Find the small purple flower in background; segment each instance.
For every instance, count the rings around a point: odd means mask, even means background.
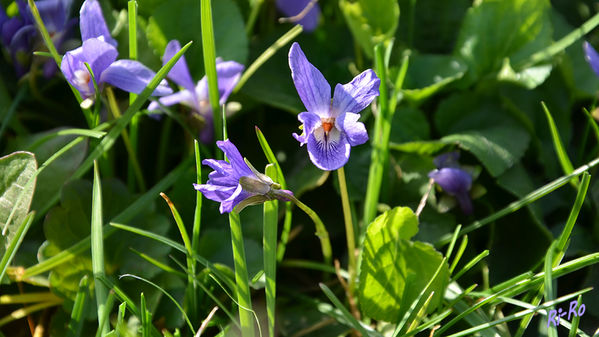
[[[233,211],[239,212],[247,206],[264,203],[265,201],[276,199],[286,201],[285,194],[293,194],[286,190],[280,190],[280,185],[276,184],[267,176],[256,171],[241,155],[233,143],[228,139],[224,141],[216,141],[217,145],[224,153],[229,161],[210,159],[206,159],[201,162],[215,170],[209,174],[209,178],[206,184],[194,184],[194,188],[199,191],[207,198],[221,203],[219,210],[221,213],[229,213]]]
[[[599,55],[595,49],[587,42],[586,41],[583,43],[583,47],[585,54],[585,58],[590,65],[594,72],[599,76]]]
[[[213,114],[209,99],[207,80],[205,76],[195,85],[183,55],[166,76],[184,89],[171,95],[163,97],[159,99],[160,104],[166,106],[170,106],[176,104],[182,104],[191,108],[193,112],[201,116],[206,123],[200,136],[200,140],[205,143],[212,141],[213,135]],[[234,61],[223,61],[217,57],[216,62],[217,79],[218,77],[219,101],[220,105],[224,104],[238,82],[241,76],[244,66]],[[163,64],[169,61],[181,48],[178,40],[172,40],[167,44],[163,58]],[[157,102],[153,102],[149,105],[148,110],[157,110],[161,107]]]
[[[8,49],[14,62],[15,69],[19,77],[27,72],[32,52],[42,44],[42,41],[35,26],[32,14],[26,2],[22,0],[16,0],[19,10],[19,15],[11,18],[7,17],[3,9],[0,6],[0,33],[2,42]],[[77,20],[73,19],[69,20],[68,15],[71,8],[72,0],[45,0],[35,2],[41,17],[56,48],[60,50],[71,28],[76,24]],[[44,64],[43,69],[43,73],[45,77],[51,77],[57,69],[54,60],[47,60]]]
[[[472,214],[473,208],[469,193],[472,183],[472,178],[470,174],[459,167],[458,161],[459,157],[459,153],[455,152],[450,152],[439,156],[434,159],[434,163],[438,167],[427,175],[447,193],[456,198],[463,212],[468,215]]]
[[[61,65],[61,69],[65,77],[79,92],[87,104],[91,104],[96,93],[91,75],[84,63],[88,63],[93,73],[100,90],[103,84],[107,83],[126,91],[140,94],[155,75],[153,71],[136,61],[130,60],[116,60],[118,53],[115,40],[111,38],[99,6],[96,0],[88,0],[83,5],[80,13],[82,46],[66,53],[63,58]],[[166,95],[172,93],[166,81],[162,81],[152,95]]]
[[[320,17],[321,13],[320,8],[317,3],[313,0],[277,0],[276,3],[277,8],[288,17],[293,17],[301,13],[307,8],[308,5],[312,7],[304,14],[302,18],[295,22],[303,26],[304,31],[309,32],[315,30],[318,24]]]
[[[289,53],[289,63],[294,83],[299,95],[307,110],[298,115],[299,121],[303,123],[303,131],[302,135],[292,134],[302,145],[306,144],[310,158],[314,165],[323,170],[335,170],[345,165],[349,159],[351,146],[361,145],[369,139],[364,124],[357,120],[361,117],[358,113],[368,106],[379,93],[379,87],[380,81],[373,70],[369,69],[356,76],[352,81],[344,85],[337,84],[331,101],[331,87],[319,70],[312,65],[306,58],[298,43],[293,43]]]

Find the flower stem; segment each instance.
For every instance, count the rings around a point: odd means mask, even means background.
[[[237,299],[239,310],[239,314],[241,327],[242,337],[254,337],[254,328],[252,310],[251,294],[249,287],[249,282],[242,230],[239,214],[232,212],[229,215],[229,222],[231,230],[231,236],[234,262],[235,272]]]
[[[328,233],[324,224],[317,214],[310,208],[306,205],[300,201],[294,196],[290,194],[281,191],[277,191],[280,195],[292,201],[303,211],[311,218],[315,225],[316,229],[316,234],[320,240],[321,244],[321,248],[325,264],[331,266],[332,264],[332,251]]]
[[[350,205],[344,169],[343,166],[337,170],[337,173],[341,195],[345,226],[348,251],[348,264],[349,282],[348,289],[350,294],[353,294],[354,282],[356,275],[355,237]]]

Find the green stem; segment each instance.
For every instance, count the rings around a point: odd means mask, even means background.
[[[293,195],[281,192],[281,195],[295,203],[295,204],[311,218],[315,225],[316,229],[316,234],[320,240],[322,253],[323,255],[325,265],[332,265],[332,251],[328,232],[324,224],[317,214],[316,212],[300,201]]]
[[[231,230],[231,235],[235,272],[237,299],[238,303],[242,337],[254,337],[254,328],[252,311],[251,292],[250,294],[249,282],[242,230],[239,214],[233,212],[229,214],[229,222]]]
[[[93,190],[92,207],[91,230],[91,244],[92,266],[95,283],[95,289],[97,305],[98,319],[103,336],[109,332],[109,325],[108,321],[102,322],[101,319],[104,316],[107,309],[106,304],[108,289],[100,282],[98,282],[98,278],[105,276],[103,236],[102,201],[101,185],[97,162],[94,160],[94,175]]]
[[[339,183],[339,187],[341,195],[344,218],[348,252],[348,261],[349,283],[348,288],[350,295],[353,294],[356,272],[356,253],[354,228],[352,220],[351,210],[345,175],[344,168],[342,167],[337,170],[337,174]]]
[[[212,15],[211,0],[201,0],[201,27],[202,45],[205,71],[208,83],[209,99],[213,114],[214,136],[215,139],[222,139],[222,124],[219,106],[220,106],[219,101],[218,82],[216,68],[216,56]]]
[[[277,241],[278,207],[278,200],[266,201],[263,206],[263,258],[265,278],[266,305],[267,311],[269,336],[275,336],[275,318],[276,296],[276,275],[277,255],[276,251]],[[275,180],[278,174],[275,165],[268,164],[265,171],[266,175]]]
[[[251,10],[246,26],[246,33],[250,38],[256,21],[256,20],[260,11],[260,9],[264,0],[254,0],[252,5],[251,6]]]
[[[128,3],[128,16],[129,38],[129,59],[133,60],[137,60],[138,55],[137,48],[137,25],[136,21],[137,13],[137,2],[134,0],[130,0]],[[133,151],[137,151],[138,139],[138,128],[140,116],[141,115],[137,114],[132,118],[129,130],[131,137],[131,147]],[[130,160],[128,164],[128,174],[127,181],[129,189],[133,191],[135,187],[135,179],[136,171],[135,164]],[[137,97],[136,93],[129,93],[129,101],[131,105]]]

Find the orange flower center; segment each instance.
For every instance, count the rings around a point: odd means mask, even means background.
[[[327,133],[331,131],[334,125],[334,118],[321,118],[322,127],[325,132]]]

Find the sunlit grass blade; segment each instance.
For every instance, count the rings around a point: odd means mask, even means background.
[[[185,320],[192,333],[195,334],[196,330],[194,328],[185,311],[172,295],[158,285],[142,277],[130,274],[125,274],[120,276],[120,279],[127,277],[133,278],[144,282],[152,286],[161,292],[166,296],[174,303],[181,313]],[[143,315],[144,308],[140,308],[142,309],[141,314]],[[148,323],[151,324],[151,322]]]
[[[277,255],[276,251],[277,241],[278,211],[278,200],[267,201],[263,205],[263,253],[265,280],[266,304],[269,327],[268,325],[269,336],[275,336],[275,318],[276,296],[276,277]],[[265,174],[275,181],[278,174],[275,164],[268,164],[265,170]]]
[[[130,247],[130,250],[143,259],[155,266],[168,273],[174,274],[184,279],[188,276],[186,274],[181,272],[166,264],[159,261],[144,253],[142,253]]]
[[[137,60],[138,53],[137,52],[137,1],[133,0],[129,0],[127,4],[128,23],[129,51],[129,59],[133,60]],[[137,114],[132,118],[129,130],[131,137],[131,147],[134,153],[137,153],[138,143],[138,131],[140,115]],[[129,161],[128,166],[128,170],[127,181],[130,189],[132,190],[134,186],[134,176],[139,174],[135,172],[134,162]],[[129,101],[131,105],[137,97],[135,93],[129,93]]]
[[[497,212],[473,223],[460,231],[460,235],[466,234],[482,227],[518,210],[527,205],[545,196],[569,182],[570,180],[575,178],[599,164],[599,158],[597,158],[571,172],[571,174],[562,176],[543,186],[531,192],[522,198],[509,204],[504,208]],[[442,237],[439,241],[435,243],[436,248],[449,243],[453,235],[449,234]]]
[[[120,337],[120,327],[122,327],[124,323],[124,320],[126,312],[127,306],[126,302],[124,302],[119,305],[118,315],[117,316],[117,321],[115,331],[116,333],[116,337]]]
[[[466,247],[467,247],[468,241],[468,237],[466,234],[463,238],[459,248],[449,269],[450,275],[452,274],[460,260]],[[456,233],[460,231],[458,229]],[[447,258],[450,255],[446,255]]]
[[[432,318],[425,323],[422,324],[415,329],[410,331],[401,337],[407,337],[412,336],[425,330],[435,326],[445,319],[448,316],[452,313],[452,309],[447,309],[436,316]]]
[[[374,337],[382,337],[379,333],[373,330],[367,330],[367,328],[353,316],[329,288],[323,283],[319,283],[320,287],[325,294],[333,304],[341,313],[344,319],[351,324],[352,327],[359,332],[365,337],[367,336]]]
[[[197,253],[199,248],[200,237],[201,221],[202,199],[202,194],[200,191],[196,191],[196,203],[194,213],[194,218],[193,223],[191,244],[193,252]],[[202,181],[201,166],[201,161],[200,150],[198,141],[194,138],[194,149],[196,169],[196,183],[201,185]]]
[[[26,317],[38,311],[54,306],[58,306],[62,304],[62,300],[58,301],[44,302],[24,307],[25,308],[18,309],[12,312],[6,316],[0,319],[0,327],[8,324],[12,322]]]
[[[167,175],[153,187],[137,199],[120,213],[111,220],[113,222],[126,222],[130,220],[135,216],[146,209],[148,204],[154,200],[159,192],[168,188],[184,173],[191,162],[191,157],[182,162],[179,166]],[[89,236],[70,247],[62,250],[60,253],[26,269],[22,276],[23,279],[37,275],[50,270],[55,267],[68,261],[90,248],[91,240]],[[117,231],[107,224],[103,230],[103,232],[106,237]]]
[[[251,295],[249,287],[249,282],[242,229],[239,214],[232,212],[229,215],[229,222],[231,231],[231,235],[235,272],[236,288],[242,337],[252,337],[255,335],[254,330],[254,324],[253,320]]]
[[[148,312],[145,296],[143,292],[142,292],[140,296],[140,300],[141,320],[141,325],[142,337],[150,337],[151,325],[152,325],[149,310]]]
[[[561,260],[566,251],[567,247],[572,231],[577,219],[585,199],[588,189],[590,181],[590,175],[588,172],[584,172],[581,182],[578,187],[577,195],[573,206],[565,225],[563,230],[558,239],[556,247],[557,253],[558,253],[556,261],[558,263],[553,263],[553,266],[556,266]]]
[[[432,284],[439,274],[443,267],[446,263],[448,257],[444,257],[433,275],[426,285],[413,302],[400,321],[397,325],[392,336],[395,337],[403,335],[408,322],[412,322],[416,314],[420,312],[422,308],[426,307],[426,302],[430,301],[434,292],[431,292],[426,301],[423,305],[419,307],[422,298],[428,293],[430,288]]]
[[[469,295],[478,285],[477,284],[473,284],[465,290],[460,293],[459,294],[459,295],[450,302],[449,303],[446,307],[451,308],[458,302],[462,300],[465,296]]]
[[[546,302],[552,301],[555,297],[555,291],[553,286],[552,269],[554,258],[554,253],[557,243],[555,240],[548,249],[545,257],[544,268],[545,273],[544,278],[544,297]],[[547,332],[549,337],[557,337],[557,330],[555,329],[549,328]],[[552,307],[547,308],[552,310]]]
[[[304,30],[300,24],[296,25],[278,39],[259,56],[247,69],[242,75],[237,85],[233,91],[235,93],[239,91],[256,71],[267,61],[280,49],[286,45],[301,33]]]
[[[15,232],[15,234],[11,241],[8,244],[0,262],[0,284],[6,272],[8,267],[12,261],[16,254],[16,253],[24,239],[24,238],[33,222],[35,215],[35,211],[29,213],[18,227]]]
[[[68,325],[67,332],[67,337],[80,337],[82,329],[84,320],[84,314],[88,300],[89,295],[88,284],[89,280],[87,275],[84,275],[80,281],[79,286],[71,314],[71,317]]]
[[[545,303],[541,305],[531,309],[527,309],[519,312],[494,321],[479,325],[473,327],[451,335],[446,337],[452,337],[471,336],[475,333],[503,323],[511,321],[516,320],[524,316],[552,306],[561,303],[579,295],[587,292],[592,290],[592,288],[587,288],[577,292],[567,295],[561,297],[553,301]],[[436,333],[435,336],[441,335]]]
[[[201,25],[202,47],[204,63],[204,67],[207,79],[210,105],[213,113],[214,135],[214,139],[223,139],[222,126],[222,122],[220,114],[219,101],[218,82],[216,68],[216,54],[214,37],[211,0],[201,0]]]
[[[40,146],[52,139],[61,136],[68,136],[73,135],[91,138],[99,139],[106,135],[107,133],[103,131],[95,131],[99,128],[105,128],[109,126],[108,122],[107,124],[100,126],[99,124],[98,128],[90,130],[88,129],[71,128],[67,129],[59,130],[46,135],[36,140],[35,142],[28,146],[28,151],[34,151]]]
[[[110,292],[106,300],[105,305],[105,309],[103,315],[99,320],[99,324],[95,337],[99,337],[107,335],[102,333],[102,327],[106,325],[110,326],[109,316],[111,311],[114,304],[115,296],[116,296],[114,292]]]
[[[9,294],[0,296],[0,305],[15,304],[19,304],[40,302],[59,301],[61,298],[51,292],[27,292],[29,293],[17,294]]]
[[[94,162],[94,177],[92,191],[92,206],[91,229],[91,246],[92,268],[95,281],[100,277],[105,276],[103,233],[103,220],[101,184],[97,162]],[[100,282],[95,282],[95,290],[97,306],[98,318],[100,325],[101,335],[109,333],[109,326],[108,321],[102,323],[101,320],[107,309],[106,305],[108,289]]]
[[[426,312],[431,301],[435,293],[436,292],[432,291],[412,321],[407,331],[405,332],[409,332],[415,329],[426,315]]]
[[[582,315],[574,315],[574,317],[572,321],[568,337],[575,337],[579,330],[578,329],[579,324],[581,316]],[[582,303],[582,295],[578,295],[577,303],[576,307],[579,308]],[[561,319],[560,322],[561,324]]]
[[[460,224],[458,224],[455,230],[452,238],[446,251],[445,257],[448,259],[449,259],[452,253],[460,231],[462,227],[462,225]]]
[[[140,310],[133,300],[119,287],[106,277],[100,277],[99,280],[101,282],[108,288],[114,292],[116,296],[121,302],[126,303],[126,307],[132,314],[141,318],[141,314]]]
[[[456,275],[452,277],[452,281],[454,281],[458,279],[469,270],[484,258],[489,255],[489,250],[485,250],[475,257],[464,266]]]
[[[375,46],[375,69],[380,81],[378,104],[379,111],[375,118],[375,125],[374,132],[372,136],[372,148],[371,161],[369,170],[367,187],[364,205],[364,211],[363,224],[364,228],[375,218],[386,162],[388,155],[389,138],[391,126],[391,120],[393,113],[390,109],[388,100],[387,71],[384,61],[385,48],[382,43]]]
[[[554,120],[545,103],[541,102],[542,107],[545,113],[546,118],[548,123],[555,151],[563,171],[566,175],[570,174],[574,169],[571,161],[562,142],[560,135]],[[576,179],[570,180],[575,187],[578,183]]]

